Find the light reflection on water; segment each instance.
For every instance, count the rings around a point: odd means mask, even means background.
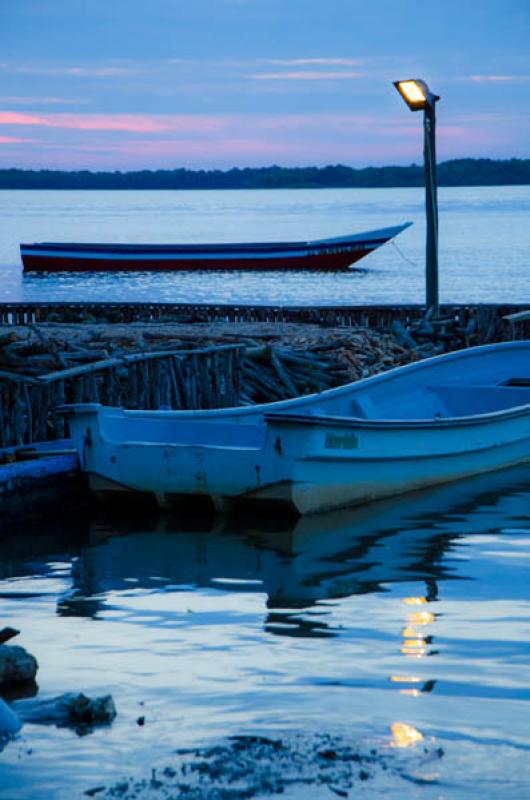
[[[169,757],[173,749],[241,732],[290,730],[329,731],[413,749],[415,743],[433,737],[444,749],[439,786],[422,788],[421,797],[523,798],[530,792],[528,705],[530,698],[529,624],[530,467],[521,467],[408,497],[264,528],[251,521],[218,519],[196,523],[194,531],[171,518],[100,518],[88,527],[78,520],[48,527],[36,526],[1,544],[0,589],[2,622],[22,629],[21,643],[38,657],[40,696],[49,697],[67,690],[113,694],[119,714],[114,724],[79,740],[73,732],[27,725],[21,739],[5,748],[0,765],[0,780],[14,798],[61,798],[138,769],[149,775],[153,761]],[[146,726],[135,725],[139,715],[145,715]]]
[[[420,188],[392,189],[252,190],[214,191],[0,191],[0,297],[6,301],[37,300],[128,301],[302,305],[421,302],[424,296],[425,237],[423,192]],[[283,273],[151,273],[22,275],[19,248],[21,242],[50,241],[105,242],[178,242],[291,241],[330,237],[395,225],[409,219],[415,224],[396,239],[401,254],[389,243],[358,263],[361,270],[336,274]],[[464,187],[440,189],[440,287],[442,300],[454,302],[528,302],[530,298],[527,275],[530,252],[530,186],[511,187]]]

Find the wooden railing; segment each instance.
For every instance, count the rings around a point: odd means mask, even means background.
[[[128,408],[161,409],[191,409],[234,406],[239,404],[240,348],[236,344],[195,350],[165,351],[132,354],[54,372],[34,378],[0,370],[0,447],[14,446],[61,438],[66,435],[64,417],[55,413],[58,405],[73,402],[95,402]]]
[[[359,326],[386,329],[390,327],[393,321],[398,320],[405,325],[418,319],[424,314],[425,308],[419,304],[322,306],[314,307],[292,306],[268,306],[173,303],[45,302],[21,302],[17,303],[0,303],[0,324],[20,324],[44,322],[94,322],[125,323],[137,321],[154,322],[211,322],[216,321],[239,322],[288,322],[309,323],[333,326]],[[487,316],[493,314],[500,317],[530,309],[530,303],[524,304],[446,304],[441,307],[441,314],[458,318],[463,326],[467,325],[471,316]],[[523,327],[530,335],[530,325]]]

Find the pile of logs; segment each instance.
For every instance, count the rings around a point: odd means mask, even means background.
[[[64,324],[30,324],[0,327],[0,448],[67,436],[63,417],[55,413],[56,406],[74,402],[95,402],[134,409],[191,409],[247,405],[284,399],[323,390],[372,375],[409,362],[462,347],[509,338],[510,328],[496,310],[484,308],[467,314],[464,326],[458,315],[418,318],[406,325],[397,317],[386,330],[364,327],[325,327],[314,324],[229,322],[196,323]]]
[[[500,341],[515,337],[516,331],[513,324],[513,318],[522,314],[502,316],[497,307],[479,307],[467,309],[465,316],[458,314],[442,314],[434,319],[432,311],[413,321],[406,327],[397,319],[392,322],[391,329],[398,341],[408,348],[415,351],[420,357],[457,350],[467,347]]]
[[[415,359],[414,355],[406,348],[399,344],[394,336],[359,330],[346,333],[330,333],[324,337],[300,337],[289,345],[281,342],[246,348],[243,353],[240,381],[240,395],[242,404],[273,401],[320,391],[369,376]]]

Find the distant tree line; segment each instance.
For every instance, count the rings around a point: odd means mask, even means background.
[[[415,164],[407,166],[370,167],[358,169],[338,164],[322,167],[286,167],[274,166],[259,168],[234,168],[227,170],[191,170],[182,168],[169,170],[148,170],[125,172],[118,171],[110,172],[0,169],[0,189],[117,189],[122,190],[141,189],[146,190],[167,189],[256,189],[297,188],[373,188],[422,186],[424,179],[423,167]],[[438,182],[442,186],[520,185],[530,184],[530,159],[493,160],[489,159],[456,159],[440,163],[437,168]]]

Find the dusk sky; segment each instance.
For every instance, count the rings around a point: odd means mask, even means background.
[[[438,159],[466,157],[530,157],[530,0],[326,0],[17,0],[0,0],[0,167],[87,169],[208,168],[239,166],[348,164],[355,167],[421,162],[421,114],[410,113],[391,84],[394,79],[423,78],[442,99],[438,106]]]

